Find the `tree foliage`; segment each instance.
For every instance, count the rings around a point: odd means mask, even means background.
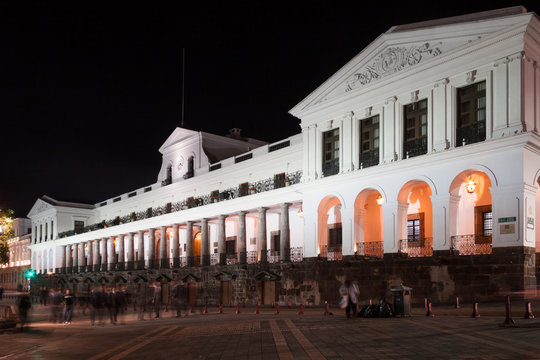
[[[14,237],[14,232],[12,222],[15,218],[14,211],[10,209],[0,210],[0,264],[5,264],[9,262],[9,248],[7,244],[7,239]]]

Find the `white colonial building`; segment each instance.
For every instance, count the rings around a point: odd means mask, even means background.
[[[537,227],[540,216],[540,69],[540,20],[520,6],[504,9],[392,27],[289,112],[301,120],[301,133],[273,144],[242,138],[236,128],[228,137],[176,128],[160,149],[164,161],[155,183],[95,204],[74,204],[57,201],[45,196],[38,200],[28,215],[32,222],[32,268],[42,273],[84,273],[131,270],[185,268],[242,264],[287,263],[306,264],[313,260],[361,261],[365,259],[416,261],[423,257],[432,269],[428,276],[432,284],[440,281],[459,289],[461,277],[448,268],[459,256],[480,256],[487,272],[511,262],[515,266],[493,276],[493,281],[515,290],[536,289],[535,252],[540,251],[540,231]],[[398,283],[409,277],[398,272],[385,278],[388,283]],[[435,261],[438,257],[446,262],[446,269]],[[496,286],[479,280],[478,286]]]
[[[12,222],[13,232],[13,237],[6,240],[9,250],[9,262],[5,264],[0,265],[0,288],[7,290],[16,290],[21,287],[26,290],[28,282],[25,277],[25,273],[30,267],[30,251],[29,246],[31,242],[31,220],[24,218],[17,218]]]

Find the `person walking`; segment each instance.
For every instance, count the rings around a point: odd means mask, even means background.
[[[159,318],[160,307],[162,294],[161,295],[162,290],[160,284],[155,282],[154,287],[154,296],[152,301],[154,305],[155,318]]]
[[[64,325],[67,324],[71,324],[72,319],[73,307],[74,300],[72,294],[71,296],[70,291],[68,288],[65,295],[63,299],[64,305],[63,317],[63,321]]]
[[[20,325],[20,330],[24,332],[25,324],[27,323],[28,315],[28,311],[30,310],[31,306],[31,301],[29,296],[26,292],[20,296],[19,300],[18,309]]]
[[[340,302],[341,307],[345,309],[345,313],[347,318],[351,318],[351,312],[353,318],[356,317],[357,311],[358,298],[360,293],[358,286],[356,282],[352,282],[347,279],[344,283],[339,290],[340,295],[342,298]]]

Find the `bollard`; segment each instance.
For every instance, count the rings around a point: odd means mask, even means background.
[[[133,305],[133,311],[136,312],[136,302],[134,302]]]
[[[302,303],[300,307],[299,315],[304,315],[304,307]]]
[[[325,316],[329,316],[330,314],[329,309],[329,305],[327,301],[325,301],[325,310],[324,314]]]
[[[165,305],[164,312],[168,312],[167,302],[166,304],[165,302]]]
[[[207,302],[205,303],[204,312],[202,313],[207,314],[208,314],[208,306]]]
[[[504,325],[514,325],[515,323],[511,315],[511,306],[510,295],[507,295],[506,298],[506,318],[504,322]]]
[[[193,314],[194,313],[194,309],[192,304],[190,308],[190,313]]]
[[[276,313],[274,314],[279,315],[280,313],[279,306],[279,302],[277,305],[276,303]]]
[[[307,309],[309,305],[307,299],[306,301],[305,308]]]
[[[259,311],[259,307],[258,300],[256,303],[255,314],[259,314],[260,312]]]
[[[428,307],[428,300],[426,297],[424,300],[424,308],[427,309]]]
[[[427,311],[426,316],[433,317],[434,317],[434,315],[432,311],[432,304],[429,300],[429,302],[427,302]]]
[[[288,307],[290,310],[291,306],[290,301],[288,301]]]
[[[526,309],[524,317],[526,319],[533,319],[534,317],[533,313],[532,312],[532,307],[531,302],[527,302],[526,305]]]
[[[223,308],[221,303],[219,306],[219,314],[223,314]]]
[[[275,308],[275,303],[273,300],[272,304],[272,308]]]
[[[236,314],[240,314],[240,304],[238,304],[237,307]]]
[[[460,308],[459,299],[460,298],[456,296],[456,304],[455,308],[458,309]]]
[[[479,312],[478,311],[478,303],[476,300],[473,304],[473,308],[472,317],[475,318],[479,318],[480,316]]]
[[[373,305],[371,297],[369,300],[369,304],[370,306]]]

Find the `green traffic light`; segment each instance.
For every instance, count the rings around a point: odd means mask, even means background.
[[[26,271],[26,277],[29,278],[33,278],[35,274],[35,271],[31,270],[27,270],[29,271]]]

